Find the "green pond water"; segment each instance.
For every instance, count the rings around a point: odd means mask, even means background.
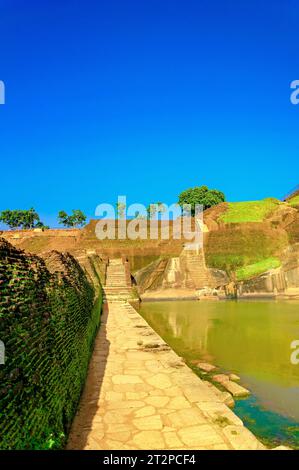
[[[201,359],[217,365],[220,371],[237,373],[241,379],[240,383],[252,392],[249,398],[236,400],[234,411],[238,414],[248,428],[263,441],[270,445],[284,444],[299,449],[299,365],[291,364],[291,342],[299,339],[299,301],[176,301],[174,302],[148,302],[142,304],[140,313],[163,339],[181,356],[190,364],[192,360]]]

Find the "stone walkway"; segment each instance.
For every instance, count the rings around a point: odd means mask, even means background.
[[[228,396],[196,376],[184,363],[163,341],[128,302],[111,302],[105,305],[101,326],[96,339],[94,352],[91,360],[86,384],[70,434],[67,449],[113,450],[122,449],[262,449],[265,447],[243,425],[241,421],[224,403]]]

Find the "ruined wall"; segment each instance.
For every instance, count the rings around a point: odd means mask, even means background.
[[[282,259],[283,259],[281,268],[271,270],[267,272],[246,281],[241,282],[237,284],[239,296],[243,296],[248,294],[252,295],[267,294],[275,296],[279,295],[288,297],[288,296],[296,298],[299,297],[299,244],[295,244],[288,247],[283,253]]]
[[[63,446],[75,412],[84,382],[94,339],[100,319],[101,299],[101,292],[98,285],[92,285],[85,272],[71,255],[55,252],[45,253],[40,257],[26,254],[12,246],[5,239],[0,239],[0,338],[5,344],[5,364],[0,366],[0,418],[1,424],[0,449],[39,449],[58,448]]]
[[[43,231],[35,230],[3,231],[0,235],[14,245],[31,253],[35,254],[39,254],[47,250],[67,251],[77,257],[77,254],[81,255],[82,252],[95,251],[97,255],[113,258],[120,258],[124,256],[129,259],[132,272],[137,270],[147,265],[161,256],[178,256],[183,249],[183,245],[186,240],[177,240],[172,238],[172,223],[170,220],[170,240],[162,240],[160,232],[158,239],[150,239],[149,226],[148,229],[148,238],[144,240],[125,240],[111,239],[99,240],[96,236],[95,231],[98,220],[91,220],[87,226],[82,229],[51,229]]]
[[[206,236],[204,245],[206,262],[208,267],[222,269],[226,271],[234,271],[236,267],[249,265],[272,256],[280,256],[289,243],[286,230],[272,228],[265,224],[259,223],[250,223],[240,225],[236,224],[210,232]]]
[[[137,283],[139,292],[142,293],[149,291],[174,288],[179,288],[195,290],[206,288],[214,289],[226,285],[229,281],[225,272],[220,270],[207,268],[204,262],[203,252],[196,253],[190,250],[183,250],[179,257],[165,258],[164,256],[133,274]]]

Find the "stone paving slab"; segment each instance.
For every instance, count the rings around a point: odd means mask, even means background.
[[[163,341],[129,303],[123,301],[106,303],[102,318],[101,327],[97,336],[85,387],[69,437],[67,448],[100,450],[145,449],[264,449],[264,447],[249,430],[244,427],[242,421],[224,403],[224,396],[198,377],[193,372]],[[147,346],[149,335],[151,347]],[[154,343],[159,346],[153,348]]]

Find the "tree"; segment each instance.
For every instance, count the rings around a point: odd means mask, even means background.
[[[204,210],[225,201],[225,197],[224,193],[218,190],[209,190],[207,186],[198,187],[190,188],[180,193],[178,203],[182,209],[184,204],[191,204],[191,215],[194,216],[195,214],[195,204],[202,205]]]
[[[85,214],[80,210],[73,210],[73,222],[75,227],[80,226],[84,226],[86,223],[87,218]]]
[[[166,209],[164,204],[161,202],[157,202],[155,203],[151,203],[147,208],[148,219],[154,219],[156,214],[159,216],[159,214],[163,214],[164,213]]]
[[[36,223],[39,223],[40,225],[40,219],[36,211],[32,208],[27,211],[22,211],[21,218],[22,227],[25,229],[31,229],[35,227]]]
[[[125,214],[126,206],[126,204],[121,202],[118,202],[116,205],[117,215],[119,219],[123,219]]]
[[[28,210],[5,210],[1,212],[0,217],[0,221],[9,226],[9,228],[14,229],[21,228],[19,229],[48,228],[40,220],[38,213],[34,209],[33,207]]]
[[[72,210],[72,214],[68,215],[65,211],[60,211],[58,214],[58,218],[59,224],[61,224],[65,226],[65,227],[72,228],[81,226],[85,225],[87,218],[85,214],[80,210]]]
[[[0,217],[0,221],[7,225],[11,229],[15,229],[19,227],[20,225],[20,215],[18,210],[4,210],[3,212],[2,210]]]

